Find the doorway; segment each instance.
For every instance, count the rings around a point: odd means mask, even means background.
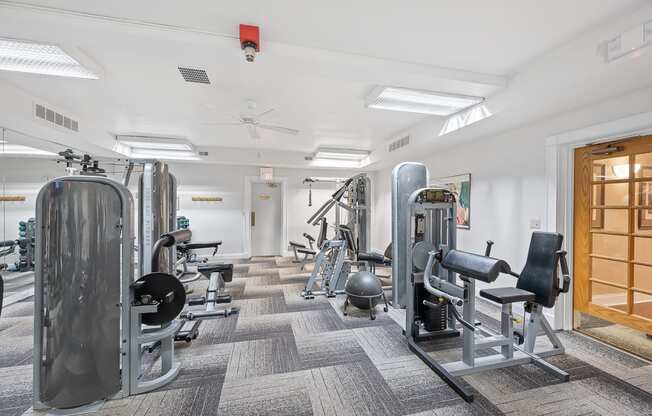
[[[573,328],[652,360],[652,243],[652,135],[630,139],[579,148],[575,151],[574,200],[574,247]]]
[[[280,183],[270,182],[263,183],[251,183],[251,190],[250,232],[251,250],[251,256],[273,256],[282,255],[281,248],[279,241],[283,235],[282,196],[282,188]]]

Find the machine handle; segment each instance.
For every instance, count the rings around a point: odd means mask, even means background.
[[[556,251],[556,253],[559,257],[562,275],[563,279],[563,283],[562,287],[559,291],[559,293],[567,293],[570,288],[570,283],[571,281],[569,269],[566,257],[567,252],[563,250]]]
[[[154,245],[152,249],[151,270],[153,272],[158,272],[158,264],[161,248],[166,247],[171,247],[181,242],[190,240],[192,236],[192,232],[188,229],[183,229],[174,231],[161,235]]]
[[[491,253],[492,247],[494,244],[495,243],[491,240],[487,240],[486,245],[485,254],[483,254],[487,257],[489,257]]]
[[[253,210],[251,213],[251,219],[250,217],[251,223],[252,228],[254,225],[255,227],[255,213]]]
[[[428,292],[443,299],[452,304],[458,306],[462,306],[464,302],[463,301],[462,299],[453,296],[446,293],[435,288],[432,287],[428,289]]]

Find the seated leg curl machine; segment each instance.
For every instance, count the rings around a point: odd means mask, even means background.
[[[303,237],[308,241],[309,247],[304,244],[292,241],[289,241],[289,247],[293,250],[294,258],[292,262],[301,264],[300,270],[304,270],[305,264],[311,260],[314,260],[315,256],[317,253],[314,248],[314,244],[315,240],[311,235],[307,233],[303,233]],[[303,254],[303,258],[299,258],[299,254]]]
[[[230,294],[226,291],[226,287],[225,283],[232,281],[233,275],[233,264],[209,263],[206,263],[197,265],[197,278],[201,276],[205,277],[209,282],[206,291],[206,295],[202,297],[192,298],[188,300],[188,307],[181,315],[184,321],[182,326],[175,336],[175,341],[183,341],[190,342],[198,336],[199,332],[199,327],[202,320],[220,317],[226,317],[239,312],[239,308],[235,307],[227,307],[223,309],[218,309],[216,304],[226,303],[230,303],[232,299]],[[204,248],[213,247],[215,243],[197,243],[188,243],[185,245],[189,246],[196,244],[197,246],[188,248]],[[197,306],[205,306],[205,310],[198,310],[191,308]],[[218,246],[222,242],[216,242]],[[191,279],[186,281],[194,281],[195,279]]]
[[[409,280],[407,286],[406,335],[410,349],[448,384],[467,401],[473,401],[473,395],[460,382],[457,377],[486,370],[531,363],[564,381],[568,381],[569,375],[542,358],[564,353],[564,347],[543,314],[543,307],[553,307],[559,294],[567,292],[571,283],[565,253],[562,249],[563,235],[555,233],[536,232],[532,235],[526,265],[520,274],[515,273],[505,261],[490,257],[492,242],[488,242],[485,256],[456,250],[455,200],[453,195],[442,189],[425,188],[414,191],[407,204],[410,210],[407,242],[409,247],[405,266]],[[518,279],[516,287],[483,289],[478,293],[482,297],[501,305],[500,333],[496,333],[476,322],[475,281],[493,283],[501,273],[512,275]],[[464,343],[461,362],[439,363],[418,344],[421,340],[460,335],[455,325],[456,321],[461,324]],[[523,321],[523,331],[514,331],[513,324],[512,303],[524,302],[524,311],[529,317]],[[535,344],[541,329],[552,345],[551,349],[535,352]],[[558,272],[560,265],[563,279],[560,287]],[[457,307],[463,308],[461,315]]]

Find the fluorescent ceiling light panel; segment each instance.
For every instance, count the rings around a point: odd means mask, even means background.
[[[493,115],[486,105],[480,104],[469,109],[450,116],[446,121],[439,134],[441,136],[468,126],[482,120],[490,117]]]
[[[326,159],[322,159],[314,158],[311,164],[312,166],[319,167],[345,168],[358,168],[362,167],[361,161],[348,160]]]
[[[0,70],[58,76],[89,79],[99,79],[97,75],[80,64],[80,63],[58,46],[4,38],[0,38]]]
[[[31,156],[35,155],[44,156],[56,156],[56,154],[51,152],[26,146],[13,144],[6,144],[6,140],[4,144],[0,144],[0,155],[27,155]]]
[[[455,113],[484,101],[484,97],[479,97],[438,92],[394,87],[376,87],[367,98],[366,104],[369,108],[443,116],[447,116]]]
[[[364,150],[350,149],[324,148],[319,148],[315,154],[313,159],[325,159],[336,160],[351,161],[355,161],[359,162],[369,156],[369,152]]]
[[[118,135],[113,150],[131,158],[140,159],[184,160],[200,160],[196,153],[192,144],[185,139],[141,136]]]

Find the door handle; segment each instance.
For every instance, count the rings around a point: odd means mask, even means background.
[[[252,227],[255,226],[255,213],[253,210],[251,213],[251,225]]]

